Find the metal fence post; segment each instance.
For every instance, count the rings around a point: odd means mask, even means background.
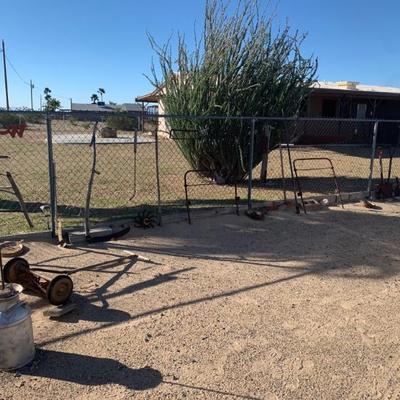
[[[254,147],[255,125],[256,120],[253,118],[251,121],[251,125],[250,140],[249,149],[248,178],[248,209],[250,210],[252,207],[252,173],[253,167]]]
[[[269,154],[270,147],[271,131],[270,126],[266,123],[263,127],[263,139],[266,140],[263,157],[262,159],[260,175],[260,181],[264,183],[268,182],[267,181],[268,170]]]
[[[157,195],[157,199],[158,215],[159,221],[158,219],[158,224],[161,225],[162,221],[161,197],[160,181],[159,160],[159,144],[158,135],[158,131],[156,128],[155,135],[155,145],[156,171],[156,175]]]
[[[52,237],[55,237],[56,233],[56,181],[53,154],[52,132],[51,117],[47,112],[46,116],[47,136],[48,167],[49,183],[50,207],[51,231]]]
[[[284,167],[283,159],[282,142],[280,138],[279,148],[280,162],[281,174],[282,186],[282,190],[283,194],[285,205],[287,201],[286,185],[286,181]]]
[[[368,181],[367,191],[368,193],[368,197],[371,197],[372,191],[372,182],[374,166],[374,161],[376,152],[377,134],[378,136],[379,121],[375,121],[374,126],[373,133],[372,150],[370,162],[370,171]]]

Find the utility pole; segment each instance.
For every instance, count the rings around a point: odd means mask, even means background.
[[[72,112],[72,98],[70,98],[70,109]]]
[[[6,104],[6,108],[8,112],[10,108],[9,105],[8,85],[7,77],[6,60],[5,46],[4,41],[5,40],[2,40],[2,49],[3,59],[4,77],[5,86]]]
[[[40,111],[42,111],[42,96],[40,93]]]
[[[31,104],[31,108],[32,112],[34,110],[33,103],[33,92],[34,86],[32,82],[32,80],[30,80],[30,88]]]

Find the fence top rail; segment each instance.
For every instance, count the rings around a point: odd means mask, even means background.
[[[367,119],[345,118],[302,117],[281,117],[259,116],[247,116],[211,115],[196,115],[174,114],[161,114],[144,111],[54,111],[46,112],[48,111],[26,110],[10,110],[0,109],[0,114],[10,114],[25,115],[34,114],[52,117],[67,116],[103,116],[128,115],[136,117],[142,117],[171,119],[202,120],[227,120],[250,121],[266,121],[277,122],[281,121],[296,122],[340,122],[375,123],[395,123],[400,124],[400,119]]]
[[[123,116],[125,115],[134,117],[145,116],[153,116],[154,114],[149,113],[141,111],[48,111],[50,112],[44,111],[33,110],[35,111],[27,110],[8,110],[0,109],[0,114],[31,115],[39,115],[53,117],[67,116],[71,117],[84,116],[103,117],[114,116]]]
[[[155,117],[169,119],[176,119],[199,120],[216,120],[223,119],[228,120],[251,121],[257,121],[286,122],[284,121],[293,122],[305,122],[309,121],[324,122],[349,122],[378,123],[382,122],[399,123],[400,125],[400,120],[367,119],[339,118],[332,118],[310,117],[273,117],[251,116],[234,116],[212,115],[195,116],[187,115],[158,114],[151,114],[152,117]]]

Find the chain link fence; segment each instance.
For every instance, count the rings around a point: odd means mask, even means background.
[[[52,139],[54,159],[56,167],[57,193],[57,208],[58,216],[63,219],[64,225],[74,224],[83,218],[89,179],[91,172],[94,154],[94,148],[92,144],[93,134],[96,141],[96,156],[95,175],[90,204],[90,215],[93,220],[98,221],[113,218],[127,218],[135,215],[139,206],[157,204],[157,199],[155,161],[155,139],[154,135],[139,130],[140,118],[134,115],[112,116],[79,114],[72,116],[64,115],[59,118],[52,118]]]
[[[46,115],[34,113],[12,114],[0,112],[0,236],[20,232],[26,232],[31,229],[42,230],[47,229],[47,221],[42,217],[41,206],[49,203],[48,150],[46,142],[47,129],[46,124]],[[25,205],[26,215],[22,211]],[[30,227],[30,221],[33,227]]]
[[[132,219],[144,208],[148,208],[159,216],[197,209],[220,207],[252,206],[267,201],[292,199],[300,184],[304,198],[336,193],[331,169],[326,160],[332,161],[342,193],[365,192],[381,181],[381,162],[384,176],[387,180],[390,158],[392,158],[391,180],[400,175],[400,163],[398,151],[399,123],[394,121],[311,119],[232,117],[184,117],[137,113],[52,113],[0,112],[0,236],[54,228],[55,217],[48,216],[52,205],[65,226],[80,225],[83,220],[89,179],[93,166],[95,171],[90,206],[90,217],[95,222],[119,219]]]

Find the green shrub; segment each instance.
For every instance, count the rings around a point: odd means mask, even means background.
[[[75,117],[70,117],[69,116],[68,121],[70,121],[71,125],[76,126],[80,125],[79,124],[79,120]]]
[[[9,127],[11,125],[15,125],[25,122],[16,114],[0,114],[0,127],[5,128]]]
[[[138,129],[138,121],[136,117],[132,117],[127,115],[115,115],[108,117],[106,120],[106,126],[113,129],[120,130],[129,131]]]
[[[38,113],[26,114],[14,114],[0,113],[0,127],[5,128],[9,127],[11,125],[16,125],[25,123],[28,124],[39,124],[44,123],[44,118],[43,114]]]
[[[45,118],[43,114],[41,113],[31,113],[27,114],[24,114],[22,117],[25,122],[29,124],[29,123],[34,124],[42,124],[45,122]]]

